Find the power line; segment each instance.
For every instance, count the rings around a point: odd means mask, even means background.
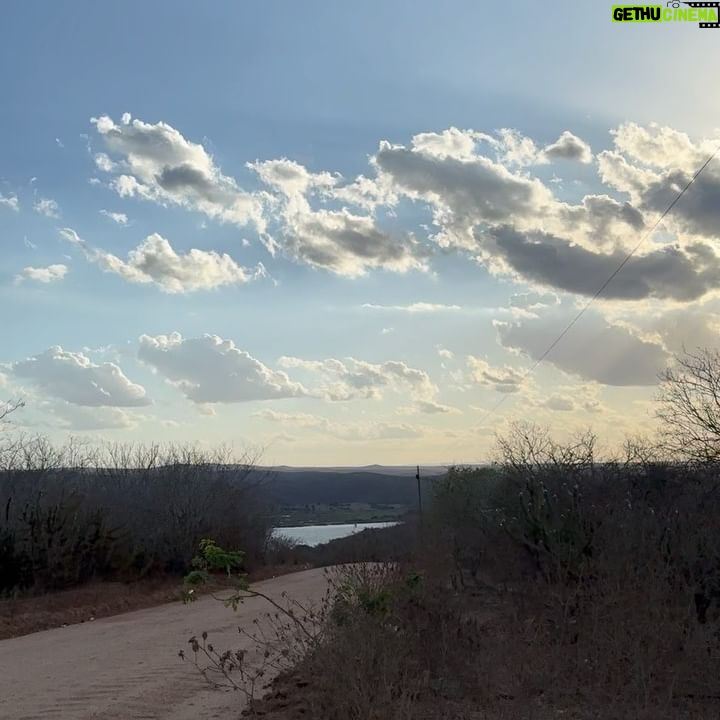
[[[720,145],[718,145],[711,155],[704,162],[665,210],[650,229],[643,235],[639,241],[626,255],[619,265],[570,321],[523,376],[523,380],[530,376],[582,317],[594,301],[596,301],[612,281],[616,277],[644,243],[657,229],[696,180],[720,151]],[[499,409],[509,396],[504,394],[497,403],[487,411],[480,422],[484,422]]]

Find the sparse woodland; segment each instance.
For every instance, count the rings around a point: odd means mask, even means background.
[[[263,474],[251,474],[254,459],[246,457],[230,465],[231,457],[227,450],[204,453],[192,447],[112,445],[94,448],[73,441],[57,447],[42,437],[26,437],[8,433],[0,436],[0,593],[43,592],[68,588],[92,579],[134,580],[157,574],[183,575],[201,538],[212,537],[227,545],[244,548],[248,569],[262,562],[271,527],[266,508],[258,490],[263,481]]]
[[[663,376],[658,401],[661,431],[657,438],[629,440],[614,456],[599,455],[597,438],[590,431],[559,443],[547,429],[520,423],[497,441],[493,465],[480,469],[456,467],[434,482],[424,516],[384,531],[368,531],[315,551],[276,546],[274,552],[315,564],[371,561],[334,574],[328,601],[319,609],[279,615],[280,630],[267,645],[262,662],[282,672],[265,701],[254,702],[250,712],[267,718],[314,717],[341,720],[407,720],[418,718],[570,718],[715,719],[720,716],[720,382],[720,355],[704,351],[685,355]],[[209,456],[175,448],[106,448],[102,461],[74,444],[58,449],[40,439],[11,441],[9,434],[1,452],[0,578],[6,591],[14,587],[57,588],[98,576],[187,571],[200,539],[212,538],[219,548],[244,551],[236,572],[265,553],[269,529],[256,486],[242,470],[228,474],[225,455]],[[250,670],[231,659],[230,650],[216,652],[225,678]],[[192,649],[203,652],[196,637]]]

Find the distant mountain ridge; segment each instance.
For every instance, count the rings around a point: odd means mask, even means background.
[[[389,466],[374,464],[365,466],[290,466],[286,465],[272,466],[259,466],[258,469],[277,472],[295,472],[346,473],[367,473],[397,476],[411,475],[414,477],[418,466]],[[446,473],[449,466],[443,465],[420,465],[421,475],[432,476],[438,476]]]
[[[286,467],[258,468],[253,472],[265,472],[270,476],[264,483],[265,490],[275,503],[284,506],[295,506],[313,504],[339,504],[362,503],[378,505],[404,505],[413,508],[417,503],[416,467],[387,467],[374,465],[364,468],[290,468]],[[443,467],[421,467],[421,476],[424,485],[429,485],[433,479],[444,475],[448,470]]]

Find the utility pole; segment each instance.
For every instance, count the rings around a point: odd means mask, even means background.
[[[418,501],[418,507],[420,519],[422,521],[423,510],[422,505],[422,497],[421,486],[420,469],[418,464],[416,474],[417,485]]]

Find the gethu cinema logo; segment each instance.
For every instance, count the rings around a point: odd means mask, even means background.
[[[718,19],[720,11],[720,1],[712,2],[681,2],[677,0],[670,0],[665,7],[658,5],[647,5],[643,6],[633,5],[613,6],[613,22],[697,22],[701,28],[712,27],[716,28],[720,27],[720,23]]]

